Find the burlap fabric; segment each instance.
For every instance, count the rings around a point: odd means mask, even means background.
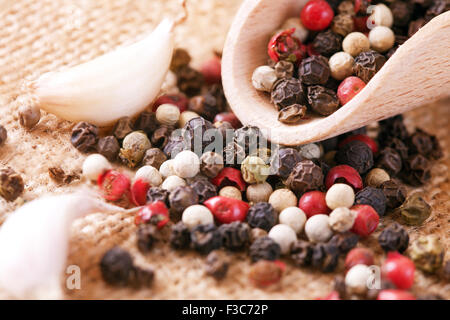
[[[37,127],[30,131],[25,130],[18,124],[17,109],[23,101],[21,86],[25,79],[34,79],[43,73],[87,61],[120,45],[134,40],[147,33],[165,16],[173,16],[179,13],[180,8],[176,0],[5,0],[0,2],[0,123],[6,127],[9,135],[7,144],[0,149],[0,165],[12,167],[23,175],[27,187],[22,198],[10,204],[0,198],[0,223],[21,203],[47,193],[59,193],[73,190],[83,183],[59,184],[50,179],[48,172],[49,167],[59,166],[67,173],[78,173],[85,156],[81,154],[70,145],[69,137],[72,124],[45,113]],[[327,275],[307,269],[299,269],[288,265],[285,275],[279,286],[265,290],[256,289],[250,285],[248,279],[249,261],[245,256],[235,255],[227,278],[220,283],[204,275],[204,258],[194,253],[173,251],[161,244],[145,257],[136,250],[133,217],[122,214],[94,214],[77,221],[73,227],[68,265],[77,264],[81,269],[81,290],[66,290],[66,298],[90,298],[209,299],[296,299],[313,298],[328,293],[332,287],[333,274]],[[434,167],[432,182],[423,188],[433,208],[433,216],[422,226],[410,229],[411,240],[423,234],[438,234],[448,250],[450,242],[449,195],[450,185],[448,177],[450,136],[449,127],[450,110],[448,101],[421,108],[408,114],[407,119],[411,126],[417,125],[437,135],[445,151],[445,158]],[[241,0],[190,0],[188,6],[190,15],[188,21],[176,30],[176,45],[189,49],[194,58],[194,66],[211,55],[214,50],[220,51],[233,16]],[[120,245],[130,250],[138,264],[153,267],[156,272],[154,287],[145,290],[117,289],[106,285],[101,279],[98,262],[104,252],[115,245]],[[434,292],[450,298],[450,285],[443,282],[436,276],[426,276],[418,271],[414,292]],[[360,245],[374,247],[378,254],[377,262],[381,261],[381,252],[376,243],[376,237],[371,237]],[[65,276],[60,283],[65,284]]]

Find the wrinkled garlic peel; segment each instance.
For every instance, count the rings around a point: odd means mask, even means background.
[[[13,298],[26,299],[62,299],[61,278],[65,268],[70,227],[75,219],[94,212],[124,212],[124,209],[106,203],[99,199],[92,196],[89,191],[85,190],[72,194],[42,197],[26,204],[19,208],[8,217],[0,229],[0,291]]]
[[[29,85],[41,109],[70,121],[85,121],[100,126],[107,126],[112,124],[121,117],[128,116],[132,117],[143,111],[157,97],[169,68],[171,62],[174,46],[173,28],[175,23],[166,19],[146,38],[129,46],[121,48],[90,61],[61,72],[51,72],[43,75]]]

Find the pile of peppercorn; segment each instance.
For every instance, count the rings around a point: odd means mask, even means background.
[[[83,165],[83,176],[97,183],[105,200],[127,207],[140,206],[135,215],[137,249],[144,255],[152,251],[156,243],[167,243],[174,250],[192,250],[205,257],[205,273],[217,279],[225,278],[231,261],[227,252],[246,252],[252,263],[248,276],[255,286],[264,287],[281,281],[286,263],[302,268],[310,268],[324,272],[346,272],[345,277],[336,277],[336,290],[327,298],[367,298],[390,299],[415,298],[409,291],[413,283],[415,267],[427,273],[446,273],[448,261],[443,268],[444,249],[435,236],[422,237],[410,244],[408,233],[400,224],[419,226],[431,215],[431,208],[418,192],[408,197],[404,183],[417,186],[430,180],[430,165],[443,154],[436,138],[419,129],[412,133],[408,132],[400,116],[379,122],[378,139],[371,139],[364,128],[320,142],[291,148],[268,145],[258,127],[242,126],[233,114],[227,110],[219,80],[210,85],[194,84],[205,76],[184,64],[189,60],[186,51],[177,50],[173,64],[184,62],[174,72],[181,93],[172,88],[172,93],[161,96],[154,105],[135,120],[121,119],[112,130],[111,135],[99,138],[95,127],[85,123],[76,124],[71,141],[81,151],[98,150],[87,157]],[[117,247],[106,252],[101,262],[101,269],[104,280],[112,285],[137,287],[152,284],[153,270],[136,267],[129,253]],[[381,289],[365,287],[374,262],[372,248],[356,248],[360,239],[369,237],[379,228],[381,219],[388,214],[399,222],[383,229],[378,238],[379,245],[388,255],[382,265],[383,276]],[[223,102],[208,104],[207,114],[196,103],[209,97]],[[113,167],[112,161],[137,169],[132,178],[126,171]],[[157,140],[154,134],[159,131],[174,132],[177,127],[181,131]],[[210,151],[209,145],[223,138],[224,147]],[[231,142],[223,137],[231,132]],[[345,260],[343,269],[339,266],[341,260]],[[200,146],[194,142],[201,137]],[[201,96],[188,96],[202,92]]]
[[[298,124],[308,111],[315,115],[328,116],[352,99],[370,80],[393,54],[397,48],[429,21],[436,16],[450,9],[450,2],[446,0],[392,0],[386,1],[354,0],[310,0],[303,6],[299,18],[289,18],[272,37],[268,45],[269,64],[256,68],[252,77],[252,82],[256,90],[270,93],[272,101],[279,110],[278,120],[287,124]]]

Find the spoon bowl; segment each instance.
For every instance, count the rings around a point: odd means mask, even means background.
[[[237,13],[226,40],[223,55],[222,79],[226,96],[233,111],[244,125],[258,126],[272,142],[289,146],[319,141],[362,127],[371,122],[384,119],[420,106],[426,103],[441,99],[450,95],[450,11],[441,14],[428,23],[402,45],[369,82],[354,98],[328,117],[312,117],[296,125],[287,125],[278,121],[278,112],[267,93],[257,91],[250,80],[256,67],[267,64],[267,44],[274,31],[278,29],[287,18],[298,15],[307,0],[246,0]]]

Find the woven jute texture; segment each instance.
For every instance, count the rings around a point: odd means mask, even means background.
[[[69,138],[73,124],[59,119],[52,115],[44,114],[38,126],[28,132],[18,124],[17,109],[24,102],[21,89],[24,80],[37,78],[41,74],[84,62],[147,34],[165,16],[175,16],[181,11],[177,0],[5,0],[0,2],[0,123],[8,129],[8,143],[0,149],[0,165],[12,167],[23,176],[26,185],[23,197],[10,204],[0,198],[0,223],[16,208],[26,201],[47,193],[59,193],[72,191],[84,183],[76,180],[70,184],[58,184],[49,178],[48,168],[61,167],[67,174],[78,174],[85,155],[81,154],[70,145]],[[95,298],[204,299],[306,299],[324,295],[330,291],[334,274],[327,275],[307,269],[299,269],[288,265],[282,281],[278,286],[264,290],[256,289],[250,285],[248,279],[249,261],[243,254],[233,254],[231,266],[226,280],[218,282],[204,275],[204,258],[194,253],[173,251],[163,244],[159,244],[146,256],[136,250],[133,217],[125,214],[94,214],[74,222],[67,265],[78,265],[81,270],[81,290],[65,290],[66,298],[91,299]],[[446,156],[434,166],[432,182],[422,188],[433,209],[433,214],[424,225],[409,229],[412,241],[422,234],[437,234],[447,249],[450,243],[449,193],[450,185],[448,174],[450,138],[449,131],[450,101],[422,107],[406,115],[408,125],[420,127],[438,136]],[[226,33],[241,0],[188,0],[189,20],[175,31],[177,46],[188,48],[193,57],[194,66],[222,48]],[[130,250],[137,264],[154,268],[157,273],[153,288],[143,290],[119,289],[108,286],[101,279],[98,263],[103,253],[115,245],[119,245]],[[417,271],[413,292],[434,292],[450,299],[450,286],[435,276],[427,276]],[[359,245],[374,247],[377,253],[377,263],[381,262],[382,257],[375,235]],[[389,218],[385,218],[383,224],[389,223]],[[338,270],[341,274],[343,270],[341,265]],[[61,284],[66,282],[62,275]]]

